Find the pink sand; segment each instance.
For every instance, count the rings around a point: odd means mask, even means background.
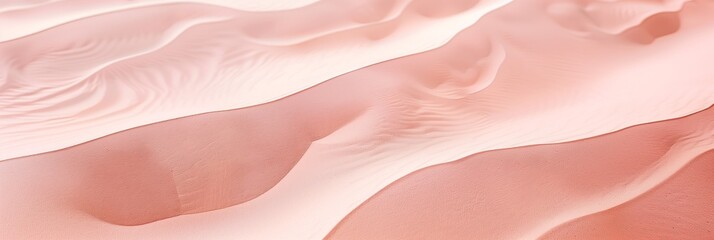
[[[714,2],[706,0],[624,1],[585,0],[305,0],[295,1],[145,0],[16,0],[0,2],[0,193],[0,239],[575,239],[714,239],[713,151],[714,147],[714,71],[711,62],[714,51]]]

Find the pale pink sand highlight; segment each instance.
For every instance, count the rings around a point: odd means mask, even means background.
[[[430,1],[375,0],[356,2],[345,0],[323,1],[296,9],[274,12],[247,12],[204,4],[154,4],[149,0],[138,6],[136,1],[123,1],[118,5],[108,2],[71,0],[32,8],[1,12],[0,19],[6,19],[2,26],[38,26],[33,34],[16,33],[0,44],[0,77],[0,160],[60,149],[126,129],[169,119],[202,113],[256,105],[284,97],[349,71],[382,61],[435,48],[447,42],[454,34],[478,20],[480,16],[506,3],[502,0],[492,0],[469,4],[445,4],[421,6]],[[61,17],[48,26],[25,19],[49,21],[48,15]],[[70,18],[73,10],[85,13]]]
[[[190,1],[167,5],[165,1],[16,1],[0,6],[0,24],[19,23],[0,35],[0,160],[0,192],[12,194],[0,200],[0,238],[17,239],[339,239],[476,239],[595,238],[649,238],[675,236],[687,239],[711,238],[711,192],[706,189],[711,178],[706,162],[711,158],[713,121],[711,109],[683,118],[714,105],[714,69],[710,64],[714,51],[714,3],[710,1],[581,1],[547,0],[519,1],[431,0],[280,2],[250,5],[251,1]],[[677,190],[678,204],[667,206],[666,194]],[[675,219],[688,219],[689,225],[675,224]],[[655,216],[664,220],[634,221]],[[699,181],[684,188],[686,180]]]

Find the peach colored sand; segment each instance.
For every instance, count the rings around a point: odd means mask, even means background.
[[[61,149],[133,127],[195,114],[251,106],[275,100],[300,91],[347,72],[379,62],[435,48],[444,44],[457,33],[475,22],[485,13],[504,4],[506,0],[492,0],[476,3],[432,7],[423,0],[413,2],[405,0],[338,0],[322,1],[297,9],[267,12],[249,12],[239,9],[212,5],[215,0],[200,4],[179,3],[167,4],[165,0],[123,1],[96,1],[66,0],[31,7],[0,12],[0,77],[0,160]]]
[[[534,239],[540,237],[547,239],[610,239],[614,237],[624,239],[709,239],[713,238],[714,194],[714,173],[714,107],[700,113],[680,119],[641,125],[601,136],[572,142],[492,151],[474,155],[461,160],[419,170],[391,184],[376,194],[347,216],[332,232],[329,239]]]
[[[714,2],[708,0],[624,1],[574,0],[355,0],[292,1],[148,0],[144,1],[14,0],[0,2],[0,193],[0,239],[590,239],[712,239],[714,227],[712,150],[714,141],[714,66]]]

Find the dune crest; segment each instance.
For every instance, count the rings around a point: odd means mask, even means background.
[[[577,238],[594,239],[631,238],[677,236],[689,239],[705,239],[707,226],[702,222],[676,223],[673,219],[694,217],[699,220],[711,216],[712,206],[698,205],[696,209],[706,211],[699,214],[690,214],[687,204],[690,198],[698,203],[714,199],[709,188],[698,185],[682,187],[685,191],[674,207],[664,197],[652,198],[646,203],[639,199],[654,194],[661,194],[668,191],[659,188],[676,183],[680,188],[686,178],[701,181],[712,177],[705,168],[694,170],[692,165],[710,165],[712,158],[714,126],[711,121],[714,116],[714,107],[684,118],[635,126],[606,135],[560,144],[541,145],[479,153],[454,162],[429,167],[410,174],[384,188],[352,212],[333,230],[327,239],[434,239],[438,238],[461,239],[485,238],[494,239],[550,239]],[[626,212],[628,219],[613,224],[598,215],[610,214],[627,205],[637,209]],[[638,225],[637,229],[651,229],[652,232],[618,232],[616,224]],[[665,224],[655,222],[664,218],[672,220]],[[669,214],[661,209],[674,209],[679,211]],[[678,192],[679,188],[667,188],[672,192]],[[591,224],[600,224],[601,228],[593,228]],[[577,230],[566,229],[573,225]],[[591,222],[589,218],[601,218]]]
[[[329,0],[290,10],[255,13],[210,5],[182,3],[143,6],[134,8],[115,8],[69,21],[17,39],[0,43],[0,62],[3,66],[0,93],[0,160],[61,149],[130,128],[185,116],[258,105],[290,95],[350,71],[383,61],[439,47],[483,15],[508,2],[503,0],[480,1],[476,4],[458,5],[439,16],[424,16],[412,2],[390,5],[380,4],[377,0],[364,3],[395,12],[391,19],[356,22],[351,8],[343,8],[346,0]],[[39,9],[31,8],[0,14],[0,19],[23,23],[23,17],[42,15],[52,3]],[[72,6],[83,9],[90,6],[78,4]],[[57,12],[61,17],[69,14]],[[31,17],[47,21],[51,19]]]
[[[712,210],[708,169],[714,142],[714,69],[709,65],[714,54],[714,2],[706,0],[681,1],[529,0],[432,0],[218,1],[66,1],[13,1],[0,4],[0,27],[18,22],[0,34],[0,191],[9,196],[0,198],[0,239],[11,239],[434,239],[643,238],[674,236],[690,239],[711,237]],[[609,221],[639,229],[631,232],[615,228]],[[639,217],[664,219],[635,222]],[[665,207],[670,195],[678,202]]]

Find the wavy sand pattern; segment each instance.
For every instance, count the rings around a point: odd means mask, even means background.
[[[308,0],[292,1],[148,0],[144,1],[15,0],[0,2],[0,193],[0,239],[707,239],[714,238],[714,192],[710,186],[714,181],[714,71],[711,62],[714,51],[714,2],[707,0],[446,0]]]

